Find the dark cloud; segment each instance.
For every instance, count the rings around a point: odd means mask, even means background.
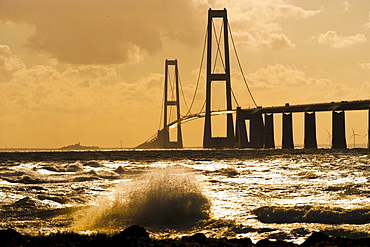
[[[34,33],[29,39],[29,46],[35,51],[45,51],[61,61],[79,64],[104,64],[133,62],[145,54],[153,54],[162,49],[162,38],[167,37],[192,46],[201,41],[204,30],[204,25],[199,25],[199,10],[192,1],[184,0],[171,1],[163,0],[147,0],[133,1],[111,0],[64,0],[60,1],[48,0],[0,0],[0,18],[3,22],[26,23],[34,27]],[[205,7],[202,11],[205,17]],[[193,39],[199,35],[200,39]],[[202,17],[200,24],[204,22]]]

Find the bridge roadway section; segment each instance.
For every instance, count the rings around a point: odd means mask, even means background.
[[[332,111],[332,148],[347,148],[345,133],[345,111],[356,110],[368,110],[368,126],[370,122],[370,100],[358,100],[356,101],[347,101],[323,103],[292,105],[286,103],[285,106],[262,107],[242,109],[238,108],[235,110],[224,110],[212,111],[210,115],[231,114],[236,113],[236,130],[234,147],[245,148],[275,148],[273,114],[283,113],[282,134],[282,148],[294,148],[293,132],[292,113],[303,112],[305,117],[304,136],[304,148],[317,148],[316,131],[316,123],[315,112]],[[168,124],[166,128],[173,128],[186,122],[205,117],[205,112],[195,113],[183,117]],[[159,131],[155,137],[140,145],[136,148],[166,148],[159,139],[165,129]],[[246,124],[246,120],[250,120],[249,129],[250,137],[247,136]],[[368,149],[370,141],[370,128],[368,128]]]
[[[294,148],[293,133],[292,113],[300,112],[304,113],[304,148],[317,148],[316,131],[316,121],[315,112],[332,111],[332,148],[347,148],[345,132],[345,111],[356,110],[370,110],[370,100],[359,100],[355,101],[347,101],[324,103],[293,105],[286,103],[285,106],[267,107],[259,107],[251,109],[245,109],[237,108],[236,112],[236,142],[235,146],[239,147],[262,148],[275,148],[273,119],[273,115],[277,113],[283,114],[282,131],[282,148]],[[250,134],[249,138],[247,135],[245,120],[250,120],[249,132]],[[369,146],[369,138],[370,134],[368,129],[368,148]],[[370,113],[368,113],[368,120],[370,124]],[[261,116],[264,115],[264,120]]]
[[[310,104],[290,105],[287,103],[283,106],[263,107],[265,108],[259,107],[251,109],[244,109],[242,110],[251,114],[256,113],[272,113],[295,112],[307,112],[328,111],[332,111],[355,110],[366,110],[370,109],[370,100],[359,100],[355,101],[343,101],[339,102],[321,103]]]
[[[332,148],[346,148],[345,127],[345,111],[356,110],[370,110],[370,100],[358,100],[356,101],[347,101],[323,103],[292,105],[286,103],[285,106],[262,107],[242,109],[238,108],[235,110],[226,110],[212,111],[210,115],[231,114],[237,112],[235,147],[246,148],[275,148],[273,121],[273,114],[283,113],[283,133],[282,148],[294,148],[292,114],[300,112],[305,113],[305,129],[304,148],[317,148],[316,131],[316,121],[315,112],[332,111]],[[200,118],[204,118],[206,113],[202,112],[185,116],[168,124],[168,128],[173,128],[180,124]],[[250,135],[248,138],[245,122],[247,118],[250,122]],[[265,117],[263,122],[262,113]],[[368,148],[370,142],[368,137]],[[369,124],[370,122],[370,113],[369,115]]]

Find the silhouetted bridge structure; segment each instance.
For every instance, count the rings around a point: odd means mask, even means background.
[[[275,148],[274,127],[274,114],[282,114],[282,148],[294,148],[293,131],[293,122],[292,117],[293,113],[304,113],[304,148],[317,148],[316,125],[316,112],[332,112],[332,129],[331,138],[332,148],[347,148],[346,138],[345,111],[368,110],[368,149],[370,142],[370,100],[347,101],[324,103],[293,105],[287,103],[283,106],[267,107],[257,106],[245,79],[245,83],[256,108],[243,109],[240,107],[232,108],[232,99],[233,93],[231,88],[229,54],[229,43],[228,30],[230,30],[227,19],[227,10],[210,10],[208,13],[207,44],[207,66],[205,110],[195,114],[187,114],[181,117],[180,110],[180,91],[177,60],[166,60],[165,65],[164,97],[163,110],[163,128],[158,130],[157,134],[136,148],[183,148],[181,125],[186,122],[205,117],[204,125],[203,148]],[[226,110],[212,110],[211,106],[212,82],[220,82],[225,84]],[[215,56],[216,60],[223,54],[222,64],[223,68],[222,72],[215,73],[215,63],[212,59],[213,29],[215,33],[213,18],[222,18],[223,40],[216,36],[217,52]],[[226,137],[212,137],[212,115],[226,114]],[[176,108],[176,120],[168,122],[168,110],[171,106]],[[175,77],[174,85],[170,86],[168,69],[174,65]],[[170,128],[177,128],[177,141],[170,141]],[[172,88],[172,99],[169,99],[169,88]],[[233,121],[233,114],[236,114],[235,125]],[[223,50],[219,49],[222,42]],[[249,120],[249,127],[245,122]],[[239,59],[235,50],[238,61]]]

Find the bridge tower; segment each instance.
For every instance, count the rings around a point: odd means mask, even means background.
[[[183,148],[183,144],[181,126],[180,122],[177,126],[177,138],[175,141],[171,141],[170,136],[169,125],[168,110],[171,106],[176,108],[176,117],[178,121],[181,117],[180,112],[179,85],[178,64],[177,60],[165,60],[165,70],[164,93],[164,101],[163,122],[164,124],[163,129],[158,131],[158,139],[159,143],[158,144],[159,148]],[[171,84],[169,88],[169,67],[174,65],[175,79],[175,88],[174,99],[169,100],[169,89],[171,88]]]
[[[234,148],[234,133],[233,118],[231,113],[226,115],[226,137],[213,137],[212,134],[211,108],[212,82],[222,82],[225,84],[226,110],[232,110],[231,92],[230,73],[229,51],[228,38],[228,26],[227,13],[226,9],[220,10],[215,10],[209,9],[208,14],[208,23],[207,54],[207,67],[206,90],[206,110],[204,130],[203,147],[206,148]],[[224,68],[224,73],[214,73],[212,70],[212,57],[213,19],[215,18],[222,18],[223,24],[223,36]],[[217,39],[218,51],[221,52],[218,41]]]

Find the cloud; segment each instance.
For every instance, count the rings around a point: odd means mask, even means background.
[[[114,84],[119,82],[119,76],[116,71],[114,67],[110,67],[98,65],[82,65],[78,66],[72,66],[67,69],[60,74],[64,80],[73,81],[79,83],[76,85],[83,87],[88,87],[94,84],[102,84],[107,85]]]
[[[228,18],[237,25],[247,25],[247,28],[251,30],[259,30],[262,28],[266,31],[276,32],[281,30],[281,27],[278,22],[279,19],[297,18],[309,18],[321,13],[321,10],[306,10],[300,7],[290,4],[286,1],[282,0],[262,0],[258,1],[252,0],[246,0],[242,1],[231,1],[227,2],[221,1],[221,3],[212,4],[212,0],[210,5],[215,5],[220,8],[226,7],[230,13],[234,13]]]
[[[300,7],[295,6],[282,0],[263,0],[259,1],[249,0],[243,1],[231,1],[226,3],[228,11],[233,14],[229,16],[230,20],[233,24],[239,28],[246,28],[251,31],[257,31],[262,30],[266,32],[278,32],[282,30],[282,28],[279,23],[279,20],[293,18],[297,19],[313,17],[321,12],[321,10],[306,10]]]
[[[54,67],[46,65],[36,65],[28,68],[18,56],[12,52],[8,46],[0,45],[0,73],[1,79],[0,88],[3,109],[7,109],[18,114],[27,114],[24,112],[35,112],[53,115],[57,114],[61,115],[66,114],[99,115],[103,116],[115,113],[131,107],[137,105],[149,108],[158,103],[158,109],[160,104],[163,93],[163,74],[153,73],[143,77],[134,83],[128,83],[122,79],[122,75],[116,72],[122,68],[118,66],[90,65],[64,65],[56,64]]]
[[[350,88],[338,82],[328,94],[328,98],[329,98],[332,100],[348,99],[352,98],[355,93],[356,95],[356,91],[352,88]]]
[[[56,1],[44,0],[21,0],[17,1],[0,1],[0,20],[13,23],[24,23],[34,26],[34,31],[29,40],[29,46],[35,51],[45,51],[61,61],[78,64],[103,64],[126,63],[138,61],[146,54],[153,54],[162,49],[162,37],[167,37],[191,46],[197,44],[198,40],[193,37],[199,32],[200,42],[204,27],[198,25],[199,16],[197,7],[190,1],[185,0],[171,1],[162,0],[154,1],[149,0],[135,1],[107,0],[81,0],[77,1],[71,0]]]
[[[325,87],[321,90],[307,92],[312,94],[308,97],[317,99],[317,101],[326,102],[336,101],[349,100],[347,101],[356,100],[364,100],[369,99],[370,95],[370,81],[366,81],[362,83],[354,83],[351,85],[341,84],[343,83],[330,84]]]
[[[191,1],[185,0],[172,1],[162,0],[154,1],[150,0],[132,1],[110,0],[81,0],[77,1],[71,0],[56,1],[44,0],[21,0],[13,1],[5,0],[0,2],[0,21],[18,24],[27,24],[32,27],[32,34],[28,40],[28,46],[35,52],[45,52],[61,61],[76,64],[106,64],[133,63],[141,61],[145,56],[157,53],[163,49],[163,39],[167,38],[191,46],[201,45],[206,19],[206,10],[210,7],[217,9],[226,7],[231,14],[229,18],[236,32],[248,32],[252,39],[250,43],[253,48],[274,49],[290,48],[294,46],[288,37],[281,32],[280,19],[295,18],[308,18],[319,14],[322,10],[306,10],[282,0],[262,0],[226,1],[211,0],[205,1],[195,0]]]
[[[240,42],[250,47],[256,49],[271,49],[276,50],[286,48],[295,48],[295,46],[290,39],[283,34],[281,33],[272,33],[260,32],[253,34],[252,34],[248,32],[238,32],[233,35],[243,42]]]
[[[126,103],[131,102],[135,104],[143,104],[148,103],[153,104],[154,101],[160,104],[163,93],[163,87],[164,75],[157,73],[151,73],[146,76],[141,78],[138,82],[133,84],[127,83],[120,83],[114,86],[115,96],[117,101],[121,101]]]
[[[339,83],[335,85],[334,86],[325,96],[326,96],[328,100],[332,101],[349,100],[362,100],[369,99],[370,95],[369,93],[370,91],[370,81],[366,81],[361,84],[361,87],[357,88],[350,87],[346,85]]]
[[[366,98],[368,99],[370,95],[370,81],[366,81],[368,82],[364,82],[361,87],[359,91],[363,94],[362,97],[362,98]]]
[[[368,22],[362,26],[366,27],[364,28],[370,28],[370,10],[369,13],[369,18],[368,16],[369,22]]]
[[[241,42],[254,49],[282,49],[295,47],[291,40],[285,35],[279,22],[280,20],[292,18],[296,19],[313,17],[321,12],[321,10],[306,10],[282,0],[262,0],[258,1],[250,0],[246,0],[242,1],[209,1],[212,8],[221,8],[225,7],[228,9],[228,13],[233,13],[228,17],[233,32],[236,38],[236,42]]]
[[[253,73],[249,74],[247,77],[248,81],[250,82],[253,89],[267,89],[286,88],[312,86],[319,86],[330,85],[331,81],[327,79],[322,79],[310,78],[303,72],[292,66],[286,66],[279,64],[274,65],[269,65],[265,68],[262,68]]]
[[[21,69],[25,68],[25,65],[19,57],[12,52],[8,46],[0,44],[0,83],[8,81],[11,77],[12,73]]]
[[[348,12],[351,6],[351,4],[347,1],[345,1],[341,4],[343,4],[343,12]]]
[[[357,34],[352,36],[341,36],[336,33],[336,31],[329,31],[324,34],[319,34],[316,38],[316,36],[313,38],[317,40],[319,44],[323,44],[328,45],[333,48],[341,48],[350,47],[356,45],[363,44],[361,43],[366,43],[367,40],[365,35],[361,34]]]
[[[360,63],[358,64],[362,69],[366,70],[370,70],[370,63]]]

